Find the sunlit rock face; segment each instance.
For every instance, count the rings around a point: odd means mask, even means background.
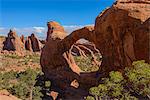
[[[48,41],[49,37],[51,40],[51,38],[56,39],[60,38],[61,39],[65,38],[67,34],[66,33],[63,27],[64,26],[61,26],[58,22],[52,21],[48,22],[47,25],[48,29],[47,36],[46,40]]]
[[[102,66],[105,71],[108,71],[122,69],[126,66],[130,66],[133,61],[136,60],[144,59],[148,62],[150,61],[149,56],[148,58],[150,48],[149,43],[149,38],[148,38],[150,34],[149,31],[148,19],[150,16],[149,1],[145,0],[143,0],[140,2],[134,2],[137,0],[129,0],[125,1],[117,0],[120,2],[116,2],[112,7],[107,9],[96,18],[95,29],[96,38],[96,42],[95,43],[98,48],[102,54],[103,58]],[[133,2],[128,2],[131,1]]]

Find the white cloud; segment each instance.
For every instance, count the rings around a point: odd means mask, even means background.
[[[79,29],[83,27],[82,25],[75,25],[65,26],[64,24],[63,28],[64,26],[65,31],[69,34],[75,30]]]
[[[0,31],[4,29],[3,27],[0,27]]]
[[[24,36],[28,36],[32,33],[34,33],[40,38],[44,38],[42,39],[46,38],[47,27],[42,27],[37,26],[33,27],[29,27],[19,28],[15,27],[11,29],[15,31],[16,31],[19,36],[21,36],[23,33]],[[85,27],[81,25],[68,25],[70,26],[65,25],[63,26],[65,30],[65,31],[69,34],[75,30],[79,29],[80,28]],[[0,27],[0,35],[8,36],[7,35],[8,31],[9,33],[10,28]]]
[[[37,33],[42,33],[46,31],[46,28],[44,27],[33,27],[34,31]]]
[[[62,27],[64,27],[66,32],[69,34],[74,31],[78,29],[82,28],[86,26],[90,26],[94,26],[94,24],[90,24],[88,25],[82,26],[84,25],[68,25],[70,26],[65,25]]]
[[[2,35],[6,36],[7,35],[6,32],[8,32],[8,29],[3,27],[0,27],[0,35]]]
[[[11,28],[12,30],[16,31],[19,36],[21,36],[23,33],[24,36],[28,36],[32,34],[30,33],[35,33],[38,37],[43,38],[47,37],[46,36],[46,34],[45,34],[47,30],[45,27],[29,27],[21,28],[17,28],[13,27],[15,28]],[[7,35],[8,31],[9,33],[10,28],[7,28],[0,27],[0,35],[8,36]]]

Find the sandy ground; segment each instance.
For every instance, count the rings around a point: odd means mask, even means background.
[[[0,37],[0,72],[5,71],[12,71],[10,70],[19,71],[23,71],[28,68],[31,67],[29,68],[37,69],[35,68],[40,68],[40,53],[35,53],[27,51],[26,52],[25,50],[23,55],[18,55],[18,54],[14,52],[2,51],[3,46],[3,42],[5,39],[5,37]]]

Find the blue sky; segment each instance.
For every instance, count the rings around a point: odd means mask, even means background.
[[[103,10],[107,7],[111,6],[114,1],[115,0],[0,0],[0,27],[7,28],[18,28],[37,27],[46,27],[46,22],[49,21],[54,20],[62,24],[62,25],[71,26],[69,25],[81,26],[85,25],[94,24],[96,16]]]

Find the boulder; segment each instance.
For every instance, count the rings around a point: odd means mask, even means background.
[[[20,39],[17,35],[15,31],[10,30],[10,33],[9,31],[8,35],[5,40],[3,44],[4,44],[3,49],[3,50],[14,51],[19,51],[17,52],[24,50],[24,45]]]
[[[58,23],[54,21],[51,21],[47,23],[48,29],[46,41],[48,41],[49,38],[53,38],[54,39],[58,38],[63,39],[65,36],[66,38],[66,33],[63,27]]]

